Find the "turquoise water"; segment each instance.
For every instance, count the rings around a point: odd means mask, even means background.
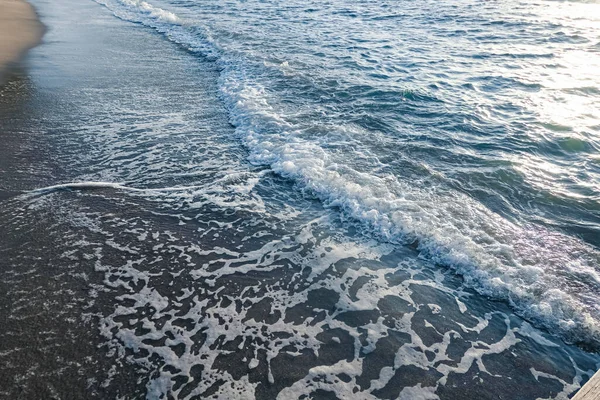
[[[78,331],[87,330],[98,336],[97,350],[80,350],[90,357],[70,363],[91,397],[265,399],[568,399],[600,366],[600,45],[600,4],[590,2],[518,1],[299,1],[101,0],[88,4],[70,0],[60,6],[40,0],[35,4],[50,28],[45,44],[33,53],[31,99],[24,102],[36,112],[0,116],[0,121],[15,132],[45,132],[52,166],[7,168],[16,183],[2,185],[0,220],[5,267],[0,274],[8,320],[23,321],[61,303],[62,314],[44,328],[70,360]],[[11,334],[0,333],[0,356],[11,371],[20,371],[19,359],[38,357]],[[103,372],[91,361],[107,357],[119,361]],[[57,367],[41,361],[36,371]],[[28,333],[25,322],[12,330]],[[121,374],[133,370],[137,382]]]

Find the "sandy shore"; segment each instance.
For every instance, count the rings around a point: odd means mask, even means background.
[[[31,5],[22,0],[0,0],[0,81],[9,68],[21,59],[26,51],[38,44],[45,30],[44,26],[39,20],[35,11]]]

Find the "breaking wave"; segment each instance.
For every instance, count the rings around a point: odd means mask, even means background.
[[[559,332],[566,341],[585,343],[596,348],[600,342],[600,311],[595,299],[600,287],[600,252],[579,239],[545,227],[509,219],[489,209],[471,197],[436,182],[411,181],[397,174],[376,173],[380,166],[376,159],[369,159],[370,167],[362,169],[352,158],[365,157],[364,132],[352,125],[334,128],[317,122],[313,129],[323,131],[322,139],[307,136],[294,120],[292,113],[277,102],[277,96],[256,76],[257,68],[287,68],[284,66],[256,65],[239,52],[224,49],[208,30],[170,12],[141,1],[125,0],[96,0],[111,10],[117,17],[151,27],[185,48],[215,60],[220,68],[220,91],[237,133],[249,151],[251,163],[270,166],[273,171],[294,181],[297,188],[317,197],[328,207],[339,209],[350,223],[359,225],[379,240],[391,243],[416,246],[422,256],[455,271],[463,277],[467,285],[484,295],[507,301],[518,314],[553,332]],[[335,152],[330,150],[327,141],[333,136],[354,143],[352,152]]]

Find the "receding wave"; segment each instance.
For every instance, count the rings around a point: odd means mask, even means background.
[[[83,190],[106,189],[113,189],[126,190],[139,191],[144,190],[126,186],[118,183],[108,182],[88,181],[86,182],[76,182],[53,185],[51,186],[35,189],[27,193],[30,194],[43,194],[50,193],[62,190]]]
[[[270,103],[264,86],[254,79],[242,56],[224,51],[210,36],[203,36],[175,14],[140,1],[122,0],[96,0],[113,11],[117,17],[150,26],[186,48],[209,56],[217,61],[221,69],[220,83],[221,95],[229,110],[231,121],[249,152],[251,162],[270,166],[275,172],[294,181],[301,189],[309,191],[327,206],[337,208],[355,224],[359,224],[377,238],[391,243],[416,245],[422,256],[451,269],[463,276],[466,284],[485,295],[507,301],[517,313],[553,332],[559,332],[567,341],[580,342],[597,347],[600,342],[600,311],[594,299],[600,288],[600,254],[598,250],[578,239],[547,228],[506,219],[466,195],[439,185],[413,182],[396,175],[383,175],[357,169],[325,148],[320,142],[304,138],[294,124],[288,121],[285,114]]]

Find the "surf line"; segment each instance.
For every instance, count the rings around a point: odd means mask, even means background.
[[[53,185],[51,186],[35,189],[25,193],[24,196],[37,196],[44,195],[59,191],[66,191],[70,190],[75,191],[83,191],[103,189],[111,189],[136,192],[172,192],[196,189],[201,187],[199,186],[167,187],[168,188],[137,188],[124,185],[125,184],[111,182],[89,181],[83,182],[76,182]]]

